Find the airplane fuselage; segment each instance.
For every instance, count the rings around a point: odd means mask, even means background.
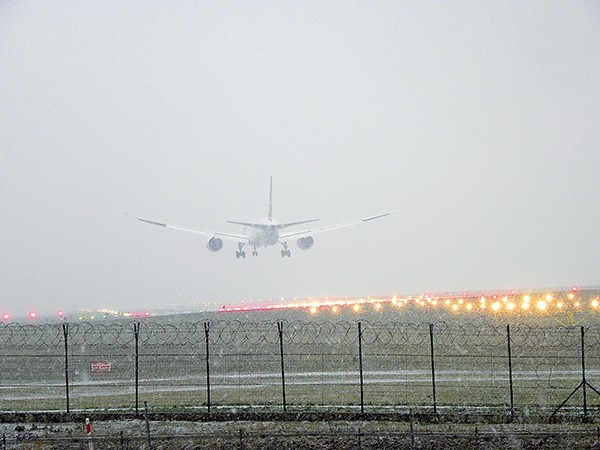
[[[264,228],[247,228],[243,231],[249,236],[248,244],[252,247],[258,248],[259,247],[265,247],[275,245],[279,243],[279,231],[277,227],[277,223],[273,220],[267,220],[265,222]]]

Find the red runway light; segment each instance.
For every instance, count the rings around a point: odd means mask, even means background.
[[[30,311],[28,315],[31,320],[34,320],[38,318],[39,316],[39,314],[35,311]]]
[[[11,318],[11,314],[7,312],[6,312],[2,314],[2,320],[5,321],[9,321]]]

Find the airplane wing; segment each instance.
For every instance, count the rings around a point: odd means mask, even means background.
[[[212,237],[216,236],[223,239],[238,242],[248,242],[248,236],[237,234],[219,232],[215,232],[206,230],[197,230],[171,225],[138,217],[125,213],[128,216],[134,219],[154,225],[168,228],[181,231]]]
[[[299,238],[306,237],[318,233],[337,229],[362,223],[367,222],[381,218],[389,215],[398,211],[399,209],[372,216],[347,222],[309,229],[282,234],[279,236],[281,241],[291,238]]]

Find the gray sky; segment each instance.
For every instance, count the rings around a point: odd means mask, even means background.
[[[549,1],[527,2],[209,2],[1,2],[0,9],[0,308],[18,314],[34,308],[43,313],[63,309],[116,307],[122,310],[196,302],[210,306],[293,296],[345,296],[599,284],[600,258],[600,4],[596,1]],[[314,248],[305,252],[292,245],[292,258],[281,259],[277,246],[261,250],[258,258],[235,259],[235,245],[228,242],[220,253],[209,253],[204,238],[135,222],[123,211],[183,226],[234,232],[242,230],[223,221],[266,217],[270,174],[274,177],[274,215],[280,222],[320,217],[324,225],[403,207],[402,212],[377,222],[316,236]]]

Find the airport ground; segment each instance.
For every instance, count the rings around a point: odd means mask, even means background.
[[[63,413],[62,340],[52,327],[27,327],[23,346],[17,344],[18,329],[8,342],[15,347],[2,358],[14,364],[2,367],[3,411],[0,416],[4,448],[86,448],[89,442],[83,425],[86,414],[93,418],[92,442],[99,448],[412,448],[600,448],[600,398],[590,391],[585,416],[581,410],[581,391],[552,419],[550,413],[580,380],[579,326],[591,330],[587,338],[588,381],[597,387],[600,343],[597,325],[598,312],[590,308],[570,312],[541,310],[518,315],[503,311],[470,312],[413,304],[396,307],[367,303],[358,312],[347,306],[334,313],[330,307],[322,307],[316,312],[304,310],[172,315],[141,319],[144,342],[141,359],[145,380],[141,386],[142,398],[149,398],[153,406],[147,422],[128,407],[120,413],[117,407],[132,404],[131,379],[116,382],[124,390],[120,398],[107,395],[108,384],[80,374],[92,358],[108,357],[115,348],[106,338],[121,342],[126,329],[127,342],[117,349],[127,373],[131,372],[131,320],[123,319],[96,322],[81,327],[70,355],[73,390],[71,414]],[[221,325],[220,335],[211,342],[215,366],[212,415],[207,415],[204,398],[195,411],[192,405],[203,395],[203,323],[211,322],[215,333]],[[509,324],[528,335],[516,331],[515,344],[518,353],[515,418],[508,413],[504,327]],[[57,397],[47,409],[38,394],[15,388],[19,376],[41,369],[40,361],[52,361],[53,386],[31,384],[43,394]],[[427,323],[435,324],[436,354],[440,404],[438,420],[431,414],[430,379],[416,380],[430,372]],[[277,321],[286,321],[286,368],[290,373],[288,413],[281,413]],[[359,321],[365,326],[366,415],[358,414],[356,326]],[[186,372],[178,364],[166,365],[174,344],[182,362],[196,364],[197,376],[181,381]],[[35,370],[17,371],[13,382],[5,376],[28,360]],[[321,383],[317,389],[301,377],[304,369]],[[346,387],[327,378],[328,371],[338,371]],[[52,343],[53,350],[27,345],[31,341]],[[394,412],[386,415],[385,403],[393,399]],[[177,332],[177,340],[162,333],[163,328]],[[474,373],[481,371],[480,378],[468,378],[463,368]],[[262,382],[252,378],[246,374],[262,374]],[[192,387],[194,400],[186,396],[187,387]],[[397,376],[392,382],[376,377]],[[325,336],[327,330],[334,330],[338,335]],[[152,388],[167,389],[153,394]],[[83,394],[88,387],[93,395]],[[99,335],[102,342],[93,345]],[[41,338],[49,332],[50,340]]]

